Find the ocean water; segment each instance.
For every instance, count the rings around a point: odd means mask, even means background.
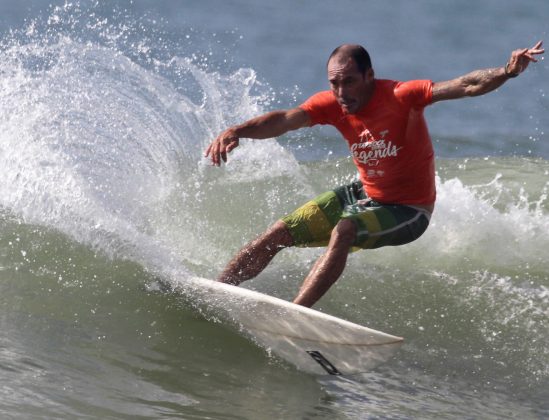
[[[316,194],[351,180],[356,172],[336,131],[316,128],[265,141],[243,141],[226,166],[214,168],[202,157],[206,145],[226,126],[275,108],[294,106],[326,86],[325,63],[330,51],[342,42],[362,42],[370,51],[378,78],[418,79],[446,80],[475,69],[503,65],[512,50],[548,38],[549,4],[545,1],[503,2],[483,0],[472,3],[423,1],[317,2],[190,1],[36,1],[0,3],[0,418],[5,419],[366,419],[511,418],[540,419],[549,417],[549,200],[549,134],[548,64],[543,59],[496,91],[483,97],[436,104],[426,111],[437,156],[437,207],[427,234],[410,245],[351,254],[345,274],[315,307],[319,310],[406,338],[395,358],[373,371],[353,378],[328,378],[304,374],[238,334],[224,322],[208,315],[215,302],[197,309],[184,281],[191,276],[215,277],[238,248],[281,216]],[[261,275],[243,286],[290,300],[321,249],[285,249]]]

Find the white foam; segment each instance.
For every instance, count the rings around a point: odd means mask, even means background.
[[[204,207],[199,206],[211,182],[237,184],[299,173],[297,161],[273,140],[251,144],[245,141],[231,157],[231,164],[223,169],[206,167],[202,154],[208,143],[227,125],[259,114],[265,97],[252,69],[241,69],[227,76],[205,70],[187,58],[173,58],[165,62],[156,62],[156,69],[143,67],[112,46],[93,42],[84,43],[50,32],[39,37],[33,29],[33,38],[14,39],[0,53],[0,71],[3,75],[0,91],[0,191],[0,207],[28,223],[42,225],[58,230],[111,256],[134,259],[150,270],[185,273],[187,268],[181,262],[181,254],[193,260],[196,244],[211,245],[205,225],[196,225]],[[202,94],[202,101],[183,95],[173,81],[161,75],[165,69],[191,76]]]

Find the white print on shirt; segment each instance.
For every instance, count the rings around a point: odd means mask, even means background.
[[[368,129],[366,129],[359,134],[360,139],[360,143],[354,143],[351,147],[352,156],[360,163],[373,167],[378,165],[381,159],[398,156],[398,151],[403,147],[398,147],[391,142],[386,140],[386,136],[389,132],[389,130],[384,130],[379,133],[381,137],[376,139]],[[385,171],[378,171],[371,169],[367,171],[368,177],[383,176]]]

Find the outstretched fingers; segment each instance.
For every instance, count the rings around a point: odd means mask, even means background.
[[[227,162],[227,154],[237,147],[239,143],[238,137],[230,133],[224,132],[209,145],[205,152],[205,158],[210,157],[211,161],[214,166],[220,166],[221,161]]]
[[[535,50],[541,50],[543,53],[543,48],[541,48],[543,43],[543,41],[541,40],[537,42],[535,46],[530,49]]]
[[[204,157],[210,157],[212,164],[216,166],[219,166],[220,162],[219,161],[219,157],[220,153],[219,148],[219,143],[217,138],[216,140],[211,143],[206,150]]]
[[[537,59],[535,57],[535,55],[543,54],[544,53],[544,49],[542,47],[543,41],[540,40],[532,48],[524,50],[521,55],[525,56],[526,57],[531,61],[533,62],[537,62]]]
[[[529,63],[538,61],[536,56],[544,53],[544,49],[542,47],[543,41],[540,40],[531,48],[518,49],[513,51],[509,60],[506,66],[506,74],[512,74],[517,75],[521,73],[528,67]]]
[[[212,149],[213,143],[211,143],[206,150],[204,154],[204,157],[209,157]]]

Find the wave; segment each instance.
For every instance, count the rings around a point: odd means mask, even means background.
[[[179,190],[180,181],[198,183],[205,165],[200,156],[208,141],[231,121],[248,117],[260,111],[259,102],[264,98],[249,93],[256,85],[254,71],[243,68],[228,76],[206,71],[187,57],[172,57],[167,61],[155,63],[156,69],[147,68],[133,60],[131,55],[106,42],[83,40],[76,36],[69,37],[59,28],[73,19],[73,14],[56,7],[41,36],[37,35],[36,22],[31,23],[24,33],[6,42],[1,49],[3,83],[0,89],[1,167],[0,206],[28,223],[49,226],[113,256],[147,260],[147,265],[163,267],[170,248],[156,232],[155,222],[166,209],[166,201],[176,193],[180,206],[197,199],[189,196],[189,189]],[[167,69],[184,76],[187,83],[191,78],[201,94],[202,101],[178,93],[178,86],[160,74]],[[98,19],[91,35],[110,34],[117,29],[102,25]],[[261,148],[255,148],[257,169],[265,168]],[[251,170],[246,173],[235,173],[233,177],[254,176]]]
[[[0,48],[0,178],[1,224],[11,226],[14,222],[56,232],[110,258],[134,261],[150,272],[180,284],[189,274],[213,278],[236,250],[278,218],[320,192],[349,181],[355,175],[351,161],[336,154],[312,160],[300,158],[276,141],[243,141],[224,168],[211,168],[202,155],[207,144],[226,126],[263,112],[273,95],[251,69],[238,69],[228,76],[195,61],[193,54],[142,58],[139,53],[147,50],[144,40],[128,50],[115,43],[125,32],[108,25],[87,25],[92,37],[72,36],[57,28],[70,24],[62,11],[49,17],[45,32],[31,22],[25,33],[13,35]],[[353,254],[344,276],[319,308],[355,321],[410,337],[406,363],[429,366],[431,354],[438,353],[438,363],[453,364],[457,373],[464,358],[483,373],[500,368],[502,378],[522,370],[539,382],[549,373],[543,339],[549,299],[546,263],[549,223],[547,195],[549,162],[539,159],[495,158],[491,159],[449,159],[438,161],[438,205],[427,234],[409,246]],[[320,250],[290,250],[282,254],[262,276],[248,286],[289,299]],[[311,140],[303,134],[305,149]]]

